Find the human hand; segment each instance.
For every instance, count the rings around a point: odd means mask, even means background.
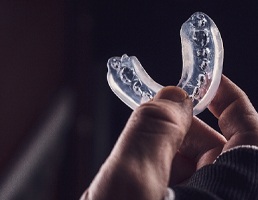
[[[245,144],[254,145],[258,144],[257,124],[258,120],[257,114],[244,92],[240,89],[228,79],[222,76],[222,80],[216,96],[208,108],[217,118],[223,136],[196,117],[192,119],[190,99],[186,99],[181,103],[177,103],[173,102],[173,98],[180,93],[180,89],[173,87],[169,87],[158,93],[154,100],[140,107],[131,117],[117,144],[90,187],[88,195],[93,199],[163,199],[168,182],[172,163],[171,180],[171,184],[178,184],[190,177],[196,170],[208,164],[212,163],[221,152],[228,149],[236,146]],[[187,132],[191,123],[190,131]]]

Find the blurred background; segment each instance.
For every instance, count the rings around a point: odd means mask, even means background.
[[[258,4],[254,1],[232,1],[228,2],[221,0],[213,1],[183,0],[145,1],[127,0],[123,1],[113,0],[43,0],[29,0],[19,1],[1,0],[0,5],[0,189],[0,199],[40,199],[78,199],[87,187],[112,148],[115,142],[132,111],[119,100],[111,91],[106,80],[106,61],[113,56],[120,56],[125,53],[137,56],[148,73],[154,80],[163,85],[176,85],[181,75],[182,66],[181,49],[179,31],[182,24],[196,11],[202,11],[209,15],[216,23],[221,33],[225,48],[224,73],[246,92],[256,108],[258,107],[257,95],[258,83],[257,77],[258,59],[258,27]],[[216,120],[207,110],[198,116],[218,130]]]

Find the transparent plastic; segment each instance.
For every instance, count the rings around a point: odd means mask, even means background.
[[[196,115],[203,111],[209,104],[215,95],[220,82],[222,73],[224,52],[222,40],[218,29],[212,19],[205,14],[200,12],[196,12],[182,25],[180,33],[182,46],[182,51],[183,65],[181,78],[177,86],[185,90],[189,95],[193,102],[193,114]],[[108,69],[107,78],[109,85],[114,93],[126,104],[134,110],[139,105],[152,99],[159,90],[163,88],[163,86],[157,83],[149,76],[135,56],[128,56],[125,54],[121,57],[113,57],[109,59],[107,65]]]

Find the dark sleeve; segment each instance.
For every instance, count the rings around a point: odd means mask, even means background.
[[[252,147],[241,147],[235,148],[224,153],[218,157],[214,164],[208,165],[204,167],[199,170],[191,177],[186,185],[182,186],[177,186],[173,188],[175,194],[176,200],[187,199],[203,199],[207,200],[212,199],[216,200],[220,199],[227,200],[258,200],[258,148],[253,146]]]

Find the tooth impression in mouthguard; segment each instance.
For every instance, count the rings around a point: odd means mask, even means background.
[[[221,79],[224,53],[222,40],[218,29],[212,19],[205,14],[200,12],[195,12],[182,26],[180,32],[182,47],[183,66],[181,78],[177,86],[185,90],[189,95],[193,102],[193,114],[196,115],[203,111],[209,104],[215,95]],[[109,59],[107,65],[108,69],[107,78],[109,85],[114,93],[125,103],[134,110],[137,107],[141,104],[148,101],[154,97],[157,92],[163,88],[163,86],[155,82],[147,73],[141,65],[137,58],[133,56],[128,57],[125,53],[122,57],[113,57]]]

